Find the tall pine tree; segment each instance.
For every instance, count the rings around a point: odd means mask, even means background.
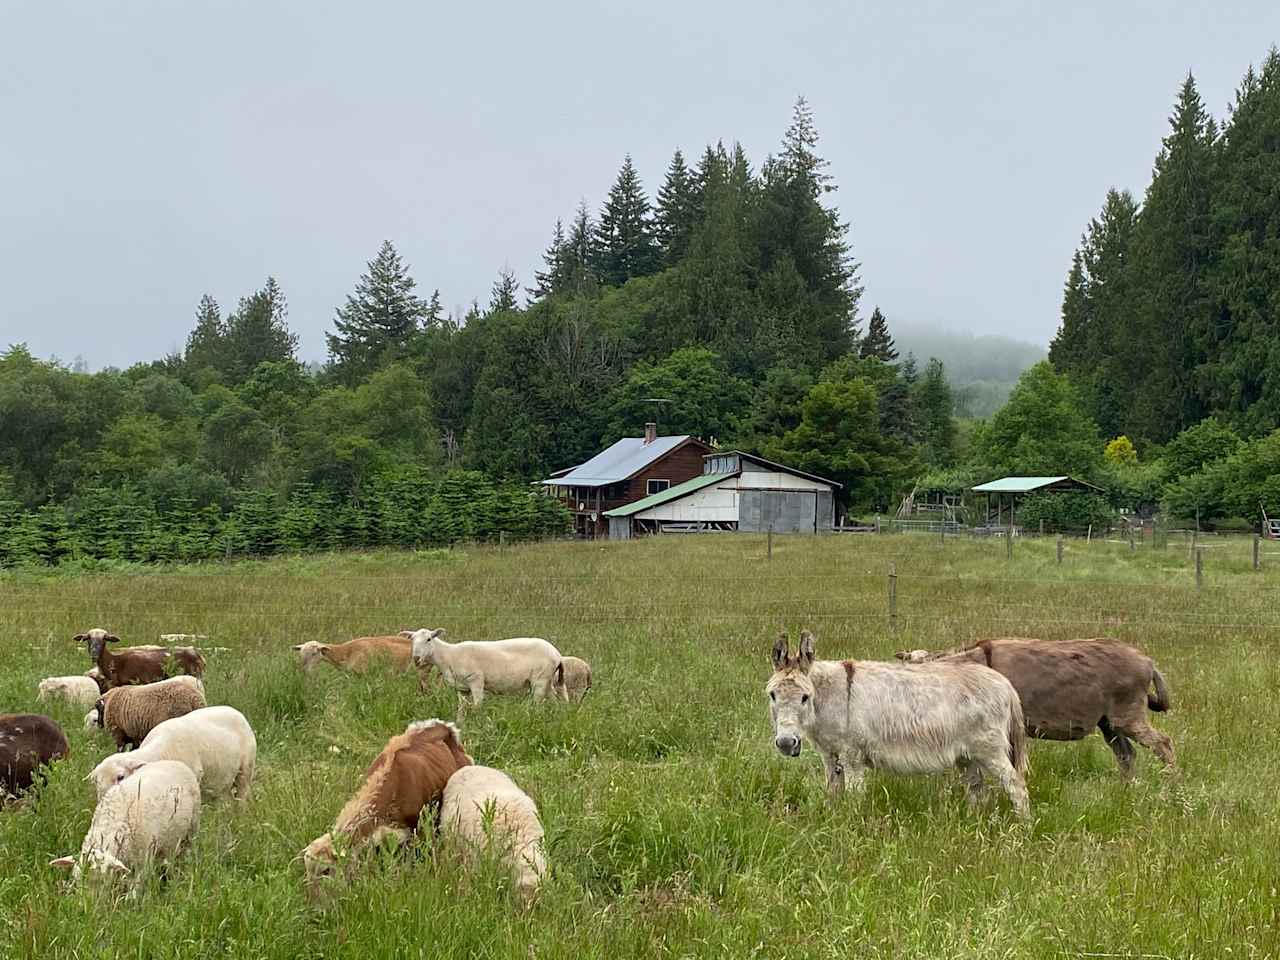
[[[888,329],[887,322],[880,309],[876,305],[868,324],[867,332],[860,345],[860,355],[865,358],[871,357],[890,363],[897,359],[899,355]]]
[[[227,327],[221,315],[219,306],[212,296],[206,294],[201,299],[196,312],[196,324],[187,339],[183,360],[186,369],[192,373],[204,369],[210,369],[225,373],[227,359],[226,342]]]
[[[599,252],[599,271],[602,281],[609,285],[621,285],[631,278],[654,273],[658,266],[658,250],[654,241],[651,208],[631,159],[628,153],[607,198],[597,229]]]
[[[227,351],[226,370],[232,382],[238,384],[247,380],[259,363],[266,361],[296,361],[298,336],[289,329],[287,322],[287,304],[283,292],[274,278],[269,276],[263,289],[240,301],[235,312],[228,318],[225,342]]]
[[[668,167],[665,181],[657,195],[654,228],[655,238],[663,265],[669,267],[678,264],[686,254],[693,231],[698,221],[698,208],[694,177],[686,165],[682,152],[677,148]]]
[[[336,312],[335,333],[326,335],[332,368],[342,382],[352,385],[365,379],[375,370],[396,358],[405,355],[427,309],[426,303],[414,293],[416,283],[390,241],[384,241],[375,258],[367,263],[367,271],[359,279],[355,291]]]
[[[504,267],[500,272],[491,289],[491,298],[489,306],[489,313],[493,314],[512,311],[517,308],[517,294],[520,286],[514,273],[509,267]]]
[[[527,289],[531,301],[535,302],[546,298],[559,289],[563,284],[566,239],[562,220],[556,219],[552,241],[543,255],[544,269],[535,272],[535,286]]]

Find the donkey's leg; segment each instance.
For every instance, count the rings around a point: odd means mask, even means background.
[[[1116,730],[1111,724],[1107,717],[1103,716],[1098,722],[1098,727],[1105,741],[1112,751],[1118,763],[1123,776],[1127,779],[1132,779],[1134,775],[1135,752],[1132,743],[1124,733]]]
[[[1023,776],[1016,770],[1002,750],[993,758],[982,762],[979,766],[998,780],[1009,799],[1017,815],[1022,819],[1030,819],[1029,797]]]
[[[971,809],[979,806],[985,797],[985,785],[981,766],[971,761],[966,758],[956,763],[965,779],[967,800],[968,804]]]
[[[826,773],[827,787],[832,794],[839,794],[845,789],[845,770],[838,754],[834,752],[823,752],[822,757]]]
[[[1170,738],[1154,728],[1143,718],[1139,721],[1131,724],[1123,731],[1139,743],[1153,751],[1162,762],[1168,770],[1176,770],[1175,752]]]

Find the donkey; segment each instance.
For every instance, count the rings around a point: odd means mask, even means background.
[[[772,654],[773,674],[767,684],[775,746],[785,756],[799,756],[802,739],[808,740],[823,758],[829,788],[834,794],[844,789],[846,769],[855,789],[861,789],[866,768],[877,768],[899,773],[940,773],[957,766],[965,773],[971,805],[981,799],[984,772],[999,781],[1019,817],[1029,818],[1029,800],[1025,782],[1027,758],[1023,715],[1017,693],[1007,679],[983,665],[943,663],[917,666],[871,661],[816,661],[814,635],[804,630],[796,656],[791,654],[785,633],[775,643]]]
[[[1107,638],[1050,641],[1024,638],[984,639],[966,649],[933,653],[924,650],[902,651],[895,656],[912,663],[981,663],[1006,676],[1019,693],[1029,737],[1062,741],[1083,739],[1097,728],[1111,749],[1126,780],[1134,775],[1135,752],[1132,740],[1152,750],[1170,772],[1175,769],[1175,752],[1170,738],[1150,725],[1146,711],[1163,712],[1171,708],[1167,682],[1150,657],[1129,645]]]

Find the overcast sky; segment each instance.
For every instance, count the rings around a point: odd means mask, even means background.
[[[582,197],[596,209],[628,151],[654,195],[674,147],[696,156],[708,141],[740,139],[755,166],[777,146],[799,93],[812,103],[866,289],[862,319],[878,303],[889,318],[1048,342],[1056,327],[1061,288],[1077,238],[1111,184],[1143,191],[1180,81],[1191,69],[1212,112],[1221,117],[1241,76],[1280,36],[1280,2],[1203,3],[1195,13],[1171,3],[795,3],[727,2],[569,3],[65,2],[0,0],[0,346],[24,340],[36,354],[120,366],[182,347],[199,297],[208,291],[227,309],[273,274],[285,289],[305,360],[324,359],[323,331],[384,237],[396,243],[425,294],[438,287],[448,308],[488,298],[491,282],[505,263],[528,283],[558,217],[568,219]]]

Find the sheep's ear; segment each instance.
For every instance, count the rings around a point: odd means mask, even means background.
[[[302,649],[302,644],[297,644],[299,645],[294,645],[290,648],[294,651],[301,651]]]
[[[402,630],[398,632],[398,636],[405,639],[413,639],[415,632],[410,630]]]
[[[88,634],[78,634],[73,637],[73,642],[78,643],[86,641],[88,638]]]
[[[772,651],[772,663],[775,670],[781,670],[787,667],[789,650],[787,637],[785,633],[779,635],[774,644]]]
[[[804,672],[808,672],[816,658],[815,649],[815,639],[811,632],[804,630],[801,634],[799,650],[797,659],[800,667]]]
[[[431,639],[444,639],[446,632],[444,628],[439,628],[431,632]]]
[[[120,642],[120,638],[118,636],[107,634],[104,639],[108,642]]]
[[[59,870],[68,871],[74,868],[75,862],[75,858],[71,856],[63,856],[49,861],[49,866]]]

